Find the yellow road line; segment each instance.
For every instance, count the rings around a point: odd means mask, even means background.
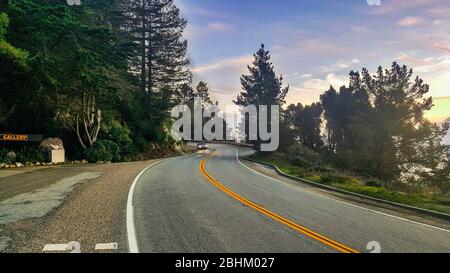
[[[359,253],[358,251],[335,241],[317,233],[300,225],[277,214],[244,198],[227,188],[220,183],[210,175],[209,175],[205,169],[206,162],[209,158],[202,160],[200,165],[200,169],[202,173],[210,182],[229,195],[238,201],[247,206],[254,209],[259,212],[295,230],[337,250],[344,253]]]

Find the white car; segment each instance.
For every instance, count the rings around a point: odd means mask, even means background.
[[[197,144],[197,150],[201,150],[208,149],[208,147],[207,143],[201,142]]]

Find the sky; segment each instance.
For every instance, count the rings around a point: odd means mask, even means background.
[[[283,75],[284,83],[290,86],[287,102],[308,104],[319,100],[319,96],[332,85],[336,88],[348,83],[348,73],[352,70],[360,70],[364,67],[374,73],[379,65],[387,68],[395,61],[413,68],[415,73],[430,85],[430,95],[436,98],[435,108],[426,116],[434,121],[442,121],[450,116],[450,0],[381,0],[381,5],[369,5],[366,0],[176,0],[177,5],[188,22],[185,35],[189,43],[189,56],[191,60],[195,83],[203,79],[210,85],[213,98],[223,106],[231,104],[240,90],[240,76],[248,71],[246,66],[251,63],[254,54],[263,42],[271,54],[276,73]]]

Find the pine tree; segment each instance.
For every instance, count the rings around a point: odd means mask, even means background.
[[[130,69],[140,83],[140,98],[138,102],[141,108],[139,120],[146,138],[158,141],[166,137],[161,135],[165,130],[165,121],[170,118],[168,109],[175,104],[181,88],[185,84],[191,84],[192,76],[188,69],[189,61],[186,55],[187,49],[187,42],[183,37],[183,32],[187,23],[185,19],[181,18],[179,10],[175,5],[173,0],[132,0],[123,2],[122,13],[125,18],[122,27],[128,40],[132,41],[134,50],[131,55]]]
[[[212,101],[209,94],[209,88],[206,82],[202,81],[200,81],[197,86],[196,89],[196,96],[200,98],[204,104],[212,104]]]
[[[195,97],[195,92],[194,90],[190,84],[183,84],[179,89],[177,93],[177,103],[184,105],[192,105],[193,102]]]
[[[124,2],[123,13],[127,18],[124,23],[124,27],[128,32],[135,45],[135,51],[132,60],[132,68],[135,74],[139,76],[141,84],[141,92],[148,94],[160,92],[164,86],[169,86],[173,92],[182,85],[191,81],[191,74],[188,69],[189,61],[186,55],[187,49],[187,42],[183,37],[183,32],[187,23],[185,19],[181,18],[179,10],[175,5],[173,0],[132,0]]]
[[[248,117],[245,117],[246,130],[245,132],[247,141],[249,135],[248,128],[249,122],[257,122],[258,131],[257,138],[259,139],[259,112],[259,106],[263,105],[267,105],[269,110],[268,114],[270,115],[270,105],[277,105],[281,106],[285,103],[285,99],[290,86],[283,88],[282,84],[283,78],[276,76],[272,62],[270,62],[270,58],[269,51],[265,50],[264,43],[261,47],[254,56],[254,60],[252,66],[248,65],[249,75],[242,75],[241,80],[242,91],[240,93],[234,103],[241,106],[245,106],[254,105],[258,112],[257,120],[250,121]],[[259,150],[261,141],[258,140],[253,142]],[[268,124],[268,129],[270,129],[270,124]]]
[[[292,104],[288,106],[286,111],[284,111],[284,116],[287,118],[288,126],[294,130],[296,137],[300,140],[302,144],[310,148],[317,150],[322,147],[323,143],[321,136],[321,124],[322,120],[321,117],[323,109],[320,103],[314,103],[310,105],[303,106],[300,102],[296,105]]]
[[[256,54],[254,54],[254,59],[252,66],[248,66],[249,75],[242,75],[241,80],[242,90],[234,102],[235,104],[243,106],[254,105],[283,105],[285,102],[285,98],[288,92],[289,87],[283,88],[282,85],[283,76],[277,77],[275,73],[273,65],[270,61],[269,51],[266,51],[263,43]]]

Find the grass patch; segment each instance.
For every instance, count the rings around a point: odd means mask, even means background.
[[[315,182],[324,184],[352,192],[372,197],[399,203],[418,207],[439,212],[450,214],[450,197],[429,195],[425,194],[407,193],[389,190],[384,187],[382,181],[372,180],[365,183],[361,182],[358,178],[336,173],[320,173],[309,170],[305,170],[297,166],[293,165],[285,155],[277,153],[271,153],[269,154],[254,154],[250,156],[250,158],[259,161],[272,164],[278,167],[282,172]]]

